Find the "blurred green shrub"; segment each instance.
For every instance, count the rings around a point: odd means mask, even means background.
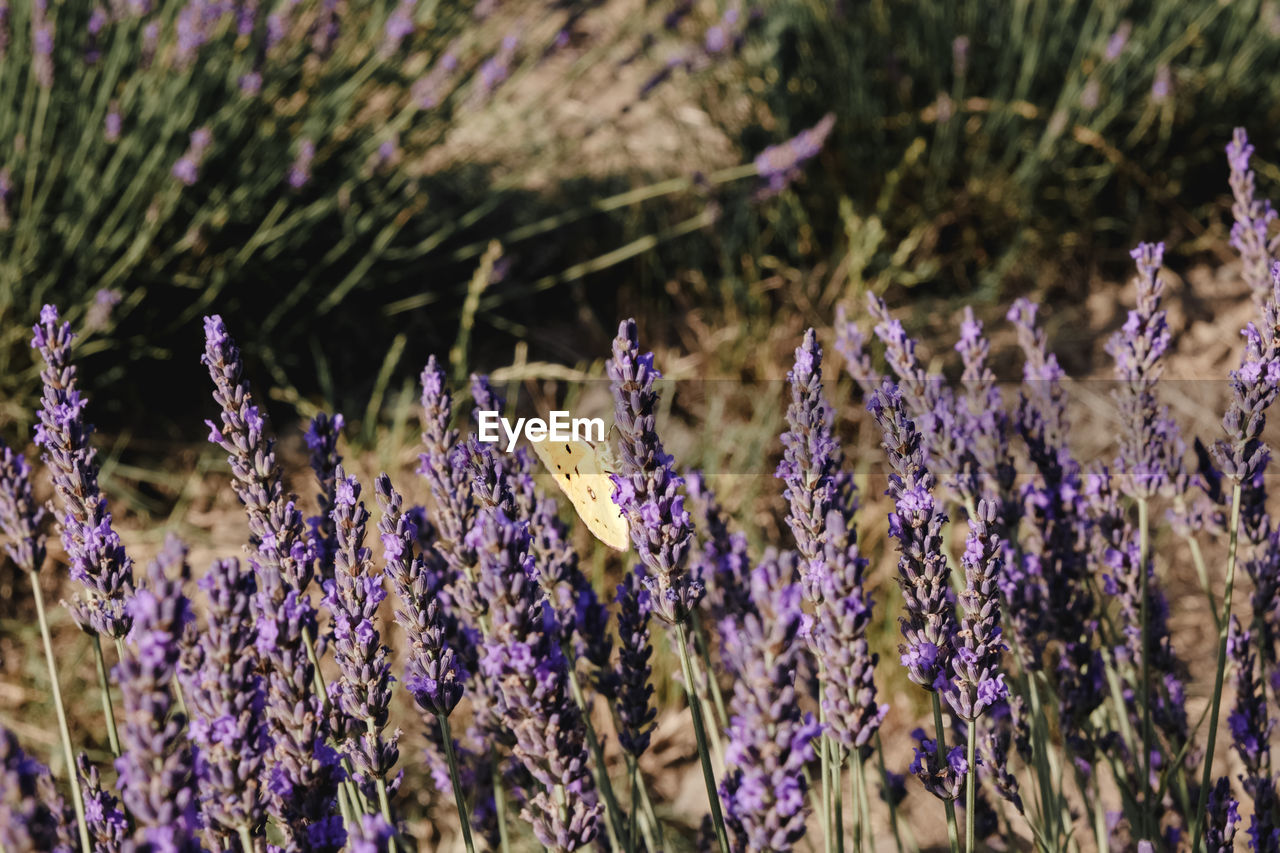
[[[593,225],[593,241],[553,237],[575,223],[692,186],[691,181],[634,194],[654,171],[681,174],[688,163],[660,170],[661,151],[644,162],[616,139],[630,110],[676,76],[686,79],[715,60],[689,4],[620,17],[605,5],[538,0],[438,3],[427,0],[102,0],[21,0],[0,5],[0,425],[26,426],[36,383],[26,340],[40,302],[56,301],[76,326],[94,333],[81,341],[81,356],[114,347],[112,374],[85,369],[107,407],[127,408],[156,392],[201,401],[193,390],[165,380],[198,356],[198,315],[220,311],[288,398],[295,379],[323,397],[380,393],[402,357],[411,366],[453,343],[469,278],[491,237],[515,252],[495,265],[494,277],[518,278],[518,288],[491,287],[478,311],[488,324],[498,304],[609,265],[608,250],[628,232],[623,225]],[[677,120],[664,131],[669,150],[686,150]],[[180,362],[166,375],[162,362],[171,357]],[[609,91],[603,106],[591,96]]]
[[[747,239],[767,239],[758,249],[800,267],[831,259],[883,284],[940,283],[942,293],[985,287],[988,296],[1013,279],[1053,285],[1064,271],[1116,257],[1137,238],[1168,238],[1185,256],[1225,239],[1224,228],[1207,236],[1199,222],[1222,222],[1226,164],[1223,148],[1236,124],[1258,131],[1260,159],[1274,160],[1277,140],[1268,132],[1280,119],[1280,6],[1274,0],[1119,2],[1108,0],[966,0],[961,3],[788,0],[768,4],[756,50],[747,52],[750,84],[763,93],[770,121],[745,130],[743,148],[754,151],[774,138],[812,125],[830,110],[838,117],[831,141],[790,199],[771,208],[769,224]]]

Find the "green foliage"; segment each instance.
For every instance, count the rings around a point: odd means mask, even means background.
[[[1280,65],[1280,6],[1270,0],[1112,3],[1101,0],[936,3],[830,2],[771,2],[764,18],[764,50],[747,56],[770,112],[787,134],[812,125],[829,110],[838,117],[834,134],[792,201],[772,210],[774,240],[764,248],[798,266],[811,264],[838,246],[859,256],[869,277],[885,274],[889,282],[911,286],[922,278],[940,280],[948,290],[986,286],[989,295],[1015,277],[1050,284],[1065,260],[1095,261],[1130,246],[1135,237],[1170,236],[1184,252],[1204,249],[1202,222],[1213,219],[1204,208],[1221,200],[1226,167],[1221,145],[1236,124],[1262,132],[1280,117],[1276,70]],[[748,130],[743,146],[754,151],[780,133]],[[840,234],[850,222],[875,234],[868,259],[866,239]],[[815,233],[808,255],[797,252],[795,234]],[[1261,158],[1274,158],[1274,139],[1262,140]],[[853,203],[842,217],[839,205],[845,197]]]

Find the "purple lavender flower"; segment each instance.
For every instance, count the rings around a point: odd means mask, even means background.
[[[1272,262],[1280,259],[1280,233],[1269,236],[1270,225],[1278,217],[1269,200],[1261,200],[1256,197],[1255,174],[1249,166],[1254,150],[1243,128],[1236,128],[1231,142],[1226,147],[1233,198],[1232,213],[1235,220],[1231,230],[1231,244],[1241,256],[1242,276],[1257,299],[1262,300],[1269,294],[1270,286],[1269,270]]]
[[[42,524],[46,511],[33,497],[30,478],[31,470],[26,458],[0,441],[0,529],[6,540],[5,551],[21,571],[31,573],[39,571],[45,562],[46,552],[46,537],[42,530]]]
[[[95,853],[102,853],[123,849],[129,830],[129,822],[117,799],[102,786],[97,768],[90,764],[84,753],[77,756],[77,771],[80,777],[85,804],[86,822]]]
[[[435,716],[448,716],[461,700],[468,675],[453,649],[448,644],[440,598],[443,585],[442,566],[433,569],[417,550],[419,532],[416,523],[404,512],[402,496],[392,487],[389,477],[382,473],[375,482],[375,492],[383,515],[379,528],[387,574],[391,579],[401,603],[395,612],[396,620],[405,631],[409,642],[409,651],[405,674],[405,686],[424,711]]]
[[[845,304],[838,305],[835,319],[836,339],[835,349],[844,358],[847,371],[860,388],[864,397],[870,397],[883,384],[883,377],[874,367],[868,350],[866,337],[853,320],[849,319]]]
[[[802,713],[794,680],[803,648],[798,641],[802,622],[802,589],[785,563],[766,559],[753,570],[753,590],[760,613],[747,613],[739,622],[727,621],[720,626],[726,659],[736,676],[730,708],[731,718],[725,754],[726,770],[720,789],[729,827],[737,842],[735,849],[759,851],[789,851],[804,836],[808,805],[805,766],[815,758],[814,743],[823,730],[811,714]]]
[[[899,648],[912,681],[931,691],[946,685],[955,634],[955,615],[949,587],[950,568],[942,554],[942,529],[948,519],[933,498],[934,478],[925,468],[920,433],[905,412],[902,395],[896,386],[888,382],[870,399],[868,407],[883,431],[885,447],[893,473],[889,477],[888,493],[895,501],[896,511],[890,514],[890,535],[899,542],[899,575],[907,616],[899,620],[906,643]]]
[[[489,97],[510,75],[511,65],[518,43],[514,36],[509,35],[503,39],[500,49],[493,55],[483,62],[478,72],[478,82],[477,97],[483,99]]]
[[[232,487],[245,507],[249,523],[250,559],[258,575],[256,652],[266,661],[268,692],[266,710],[272,744],[267,782],[269,811],[294,845],[309,851],[337,851],[346,841],[336,809],[336,790],[342,774],[337,754],[325,742],[321,698],[314,693],[315,672],[307,647],[316,637],[316,614],[307,590],[314,573],[314,558],[305,535],[302,514],[284,490],[274,452],[274,441],[265,432],[266,424],[242,375],[241,355],[219,316],[205,317],[206,348],[202,359],[214,381],[214,398],[221,410],[221,425],[210,423],[210,440],[226,450],[233,476]]]
[[[70,353],[73,336],[68,323],[60,323],[57,308],[48,304],[42,309],[40,322],[35,326],[32,346],[40,351],[46,365],[41,373],[43,395],[35,437],[60,502],[63,544],[71,562],[70,576],[85,587],[86,595],[76,594],[69,608],[78,625],[85,631],[120,639],[128,633],[132,619],[126,607],[134,592],[133,565],[113,527],[111,514],[98,486],[95,452],[88,442],[93,429],[84,419],[83,410],[87,402],[81,395]]]
[[[419,109],[426,110],[439,106],[443,99],[443,89],[458,68],[457,56],[452,49],[442,54],[429,72],[414,83],[411,88],[411,96]]]
[[[1016,732],[1015,708],[1021,708],[1021,697],[1012,696],[991,705],[985,718],[978,724],[982,726],[978,740],[978,764],[986,773],[996,791],[1021,814],[1024,810],[1017,777],[1010,769],[1011,748]]]
[[[1161,103],[1167,100],[1171,93],[1173,82],[1171,70],[1168,65],[1162,65],[1157,68],[1153,82],[1151,92],[1153,101],[1157,103]]]
[[[346,715],[342,725],[333,724],[334,731],[347,733],[344,751],[367,798],[372,802],[379,796],[378,787],[392,781],[387,778],[398,759],[398,730],[389,735],[384,731],[388,722],[392,679],[388,647],[384,646],[376,626],[378,605],[386,598],[382,574],[375,571],[364,541],[368,515],[360,498],[361,488],[357,478],[346,476],[341,464],[336,468],[336,500],[330,516],[336,532],[335,580],[326,583],[326,602],[332,614],[334,629],[334,653],[341,675],[329,688],[334,714]]]
[[[692,555],[694,574],[703,581],[706,591],[705,601],[714,625],[726,618],[739,616],[754,609],[749,593],[751,564],[746,536],[743,532],[730,529],[728,520],[713,492],[707,485],[701,472],[692,469],[685,475],[686,490],[693,507],[696,528],[704,537],[703,548]]]
[[[181,158],[174,165],[172,169],[172,175],[185,185],[192,186],[198,179],[200,166],[212,144],[212,137],[211,132],[206,126],[193,131],[190,135],[188,147]]]
[[[1229,779],[1221,776],[1209,794],[1206,813],[1205,846],[1207,853],[1233,853],[1236,828],[1239,822],[1238,803],[1232,796]]]
[[[1263,307],[1263,321],[1260,327],[1250,322],[1243,331],[1247,343],[1239,369],[1231,372],[1232,399],[1223,420],[1223,426],[1228,438],[1217,440],[1213,449],[1214,460],[1226,478],[1236,483],[1251,482],[1266,466],[1270,456],[1269,449],[1260,437],[1266,422],[1266,412],[1280,391],[1280,264],[1278,260],[1271,266],[1272,289]]]
[[[567,661],[558,642],[558,630],[552,610],[544,605],[529,575],[532,566],[527,526],[509,519],[500,507],[485,507],[467,538],[479,558],[481,594],[489,601],[489,621],[480,668],[501,687],[503,717],[515,737],[514,753],[541,788],[529,796],[521,812],[542,844],[556,851],[572,851],[588,845],[598,833],[601,811],[588,761],[584,721],[569,694]]]
[[[618,740],[622,748],[637,758],[647,751],[656,714],[651,702],[653,689],[650,683],[652,646],[650,642],[649,625],[651,607],[649,591],[644,587],[642,574],[637,570],[626,575],[617,588],[619,653],[616,671],[618,728]]]
[[[383,853],[392,847],[396,833],[394,827],[389,824],[382,815],[365,814],[360,816],[351,828],[349,853]]]
[[[957,800],[963,788],[964,779],[969,770],[964,748],[960,746],[951,747],[946,756],[940,756],[935,740],[928,738],[922,729],[917,729],[912,732],[912,738],[918,743],[914,750],[914,757],[909,769],[918,778],[929,792],[940,799],[947,800]]]
[[[693,538],[692,524],[679,491],[683,481],[674,472],[671,457],[665,453],[654,422],[658,396],[654,382],[660,375],[654,367],[652,353],[640,355],[635,320],[623,320],[613,344],[613,356],[607,367],[615,403],[615,424],[621,437],[619,473],[613,476],[615,487],[613,498],[628,519],[632,539],[646,571],[644,581],[651,594],[654,615],[670,623],[682,622],[703,596],[702,583],[687,572],[687,562]]]
[[[36,3],[32,8],[30,20],[31,24],[33,59],[33,73],[38,84],[45,89],[51,88],[54,80],[54,68],[52,58],[55,40],[53,23],[48,19],[44,4]]]
[[[400,0],[386,21],[383,39],[380,50],[383,56],[392,56],[398,51],[404,39],[411,35],[414,30],[414,23],[413,18],[417,0]]]
[[[1250,631],[1242,629],[1237,619],[1233,615],[1228,636],[1228,655],[1234,666],[1235,706],[1227,720],[1233,745],[1245,768],[1244,787],[1257,801],[1259,780],[1271,776],[1270,736],[1275,726],[1275,720],[1270,718],[1265,689],[1258,676],[1256,655],[1252,645],[1253,638]]]
[[[136,825],[132,840],[143,849],[163,848],[176,851],[199,851],[195,760],[186,729],[187,717],[178,709],[173,687],[182,650],[181,639],[194,615],[181,586],[189,577],[185,546],[173,539],[148,570],[148,585],[137,592],[128,605],[132,625],[116,675],[126,712],[121,733],[122,755],[116,760],[123,800]],[[166,577],[166,563],[178,563],[178,577]]]
[[[113,310],[121,303],[123,296],[118,290],[104,288],[96,291],[93,302],[87,311],[84,322],[85,330],[89,332],[104,330],[110,322]]]
[[[309,182],[311,175],[311,167],[316,151],[315,141],[304,137],[300,142],[296,156],[289,169],[288,180],[290,186],[296,190],[303,188]]]
[[[66,807],[55,789],[48,769],[21,749],[15,734],[0,726],[0,847],[12,851],[75,850],[79,843],[74,837],[74,816],[68,815]]]
[[[104,122],[104,137],[107,142],[112,143],[119,141],[122,130],[122,117],[118,110],[114,108],[106,116]]]
[[[968,483],[968,488],[992,503],[995,513],[996,533],[1008,544],[1016,535],[1021,514],[1016,486],[1017,469],[1010,446],[1011,424],[993,373],[988,364],[991,349],[983,333],[983,324],[975,318],[972,308],[966,307],[962,316],[960,338],[955,347],[963,362],[963,393],[956,397],[956,422],[968,442],[968,451],[976,469],[970,479],[958,479],[957,485]],[[974,493],[968,496],[971,501],[977,498]]]
[[[1132,31],[1132,23],[1125,19],[1119,25],[1114,33],[1109,37],[1104,55],[1107,61],[1114,61],[1120,57],[1126,47]]]
[[[208,598],[207,623],[193,647],[190,666],[183,673],[183,693],[192,716],[189,731],[195,750],[195,771],[200,793],[200,809],[207,831],[229,844],[242,828],[253,837],[261,837],[266,818],[265,791],[260,784],[269,747],[265,714],[266,693],[265,680],[256,672],[259,661],[255,648],[257,633],[253,620],[253,603],[256,592],[255,576],[235,560],[218,560],[198,584]]]
[[[788,429],[781,438],[785,453],[774,475],[787,484],[782,496],[788,501],[789,512],[786,520],[795,538],[797,547],[805,562],[801,574],[806,597],[815,603],[821,600],[822,577],[826,569],[823,550],[826,540],[825,527],[829,511],[845,512],[848,508],[840,504],[839,486],[841,454],[832,433],[833,413],[822,392],[822,352],[813,329],[806,331],[803,345],[795,350],[795,365],[788,375],[792,401],[787,410]]]
[[[461,449],[457,430],[451,429],[452,401],[444,371],[432,355],[421,374],[424,452],[420,456],[419,472],[427,481],[434,504],[433,518],[439,538],[439,551],[463,585],[474,580],[475,555],[465,543],[465,535],[474,521],[476,508],[471,476],[465,464],[454,465],[455,456]],[[483,611],[483,602],[469,597],[459,602],[466,609],[470,603],[472,616]]]
[[[317,495],[318,515],[308,519],[313,547],[316,554],[318,574],[322,579],[332,579],[334,570],[333,561],[336,548],[335,531],[331,514],[334,507],[337,484],[336,470],[342,461],[337,449],[338,439],[344,426],[344,419],[340,413],[330,417],[322,411],[313,418],[304,437],[308,448],[310,465],[315,474],[320,490]]]
[[[994,533],[995,508],[984,500],[979,503],[975,515],[969,521],[969,532],[961,561],[965,571],[966,587],[959,599],[964,612],[958,637],[960,641],[952,660],[952,685],[945,697],[959,718],[971,722],[982,716],[983,712],[1008,696],[1001,671],[1001,653],[1004,649],[1000,629],[1000,602],[997,584],[1002,562],[1001,555],[1003,544]]]
[[[803,164],[817,156],[835,125],[835,113],[828,113],[813,127],[803,131],[788,141],[765,149],[754,159],[757,172],[764,183],[761,194],[766,196],[779,194],[800,175]]]
[[[1164,245],[1143,243],[1131,253],[1138,266],[1137,308],[1129,312],[1124,327],[1113,335],[1105,348],[1114,360],[1116,376],[1121,386],[1114,393],[1123,427],[1116,463],[1116,471],[1124,492],[1133,499],[1146,500],[1158,493],[1182,493],[1187,485],[1182,459],[1185,447],[1176,424],[1169,416],[1167,407],[1159,406],[1155,389],[1163,368],[1163,359],[1171,339],[1164,311],[1159,308],[1163,285],[1158,276],[1164,250]]]

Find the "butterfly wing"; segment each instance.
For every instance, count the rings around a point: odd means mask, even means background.
[[[612,549],[623,551],[630,549],[629,525],[612,499],[613,485],[605,465],[605,449],[584,441],[568,442],[546,441],[532,442],[533,450],[574,506],[579,516],[593,535]]]

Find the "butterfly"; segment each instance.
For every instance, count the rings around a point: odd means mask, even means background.
[[[531,442],[535,453],[574,506],[579,516],[593,535],[609,547],[619,551],[627,551],[630,546],[629,526],[619,508],[612,500],[614,485],[609,475],[613,472],[613,459],[607,442],[569,441],[548,440]]]

